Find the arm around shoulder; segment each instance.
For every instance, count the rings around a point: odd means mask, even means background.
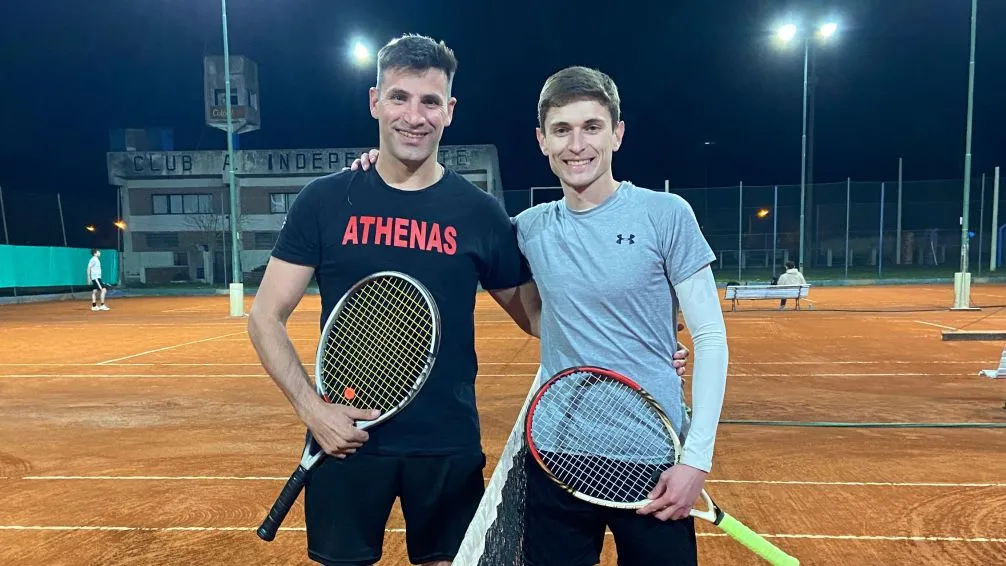
[[[513,288],[489,291],[492,297],[508,314],[517,325],[526,333],[532,336],[540,338],[539,326],[541,306],[541,299],[538,289],[533,279],[521,285]]]

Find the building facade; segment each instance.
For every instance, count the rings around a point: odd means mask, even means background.
[[[126,229],[123,234],[123,278],[126,283],[162,284],[200,281],[217,285],[229,283],[231,271],[230,207],[227,152],[222,150],[206,151],[116,151],[107,153],[108,182],[118,187]],[[234,152],[238,212],[236,224],[239,232],[240,265],[246,284],[257,284],[290,206],[303,186],[314,179],[343,169],[368,148],[326,148],[285,150],[239,150]],[[491,145],[441,146],[438,160],[504,203],[496,148]]]

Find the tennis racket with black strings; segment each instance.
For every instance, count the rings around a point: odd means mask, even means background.
[[[556,374],[543,384],[530,402],[525,419],[525,435],[530,454],[552,480],[576,498],[601,506],[623,509],[639,509],[650,503],[648,496],[657,484],[661,473],[679,462],[681,450],[680,439],[664,410],[642,387],[627,377],[603,368],[583,366],[568,368]],[[702,495],[707,510],[692,509],[689,515],[708,521],[772,564],[779,566],[795,566],[800,562],[721,510],[703,489]]]
[[[323,327],[316,356],[315,381],[317,393],[327,402],[347,405],[355,408],[380,411],[380,416],[370,421],[357,421],[356,426],[364,431],[394,417],[416,397],[431,372],[439,349],[440,335],[440,314],[432,295],[418,280],[403,273],[384,271],[367,276],[356,283],[341,297]],[[288,480],[257,532],[262,540],[271,541],[303,488],[307,475],[326,455],[309,431],[300,464]]]

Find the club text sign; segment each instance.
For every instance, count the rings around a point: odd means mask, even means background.
[[[116,184],[115,180],[166,177],[212,176],[219,177],[226,174],[230,165],[226,151],[176,151],[172,152],[111,152],[106,155],[110,182]],[[350,165],[358,156],[370,148],[329,148],[325,149],[281,150],[243,150],[235,151],[236,172],[238,176],[257,176],[322,175],[337,172]],[[494,145],[476,146],[442,146],[437,160],[450,168],[460,171],[482,170],[491,171],[496,169],[496,151]]]

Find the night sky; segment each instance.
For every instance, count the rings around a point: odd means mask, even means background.
[[[445,132],[443,144],[495,144],[499,149],[504,190],[556,184],[534,140],[537,95],[547,75],[573,63],[597,67],[611,75],[621,89],[626,141],[615,159],[615,177],[659,189],[668,178],[673,186],[799,184],[802,80],[802,49],[777,49],[770,34],[788,15],[835,16],[841,27],[836,38],[816,50],[815,181],[893,180],[903,156],[905,180],[962,178],[964,163],[970,12],[968,0],[852,0],[835,2],[748,0],[626,2],[622,3],[462,1],[231,0],[228,4],[231,54],[251,57],[259,66],[262,130],[241,136],[242,149],[367,146],[377,144],[377,128],[367,109],[367,88],[375,82],[374,69],[356,69],[347,59],[351,41],[361,37],[376,48],[394,36],[413,31],[446,40],[460,59],[453,92],[459,100],[453,125]],[[9,191],[63,192],[65,198],[95,196],[95,221],[114,212],[114,189],[108,185],[104,162],[110,128],[171,127],[177,150],[226,148],[223,132],[203,125],[202,56],[222,54],[220,10],[216,0],[9,0],[0,23],[0,186]],[[979,174],[1006,163],[1006,0],[979,0],[972,170]]]

